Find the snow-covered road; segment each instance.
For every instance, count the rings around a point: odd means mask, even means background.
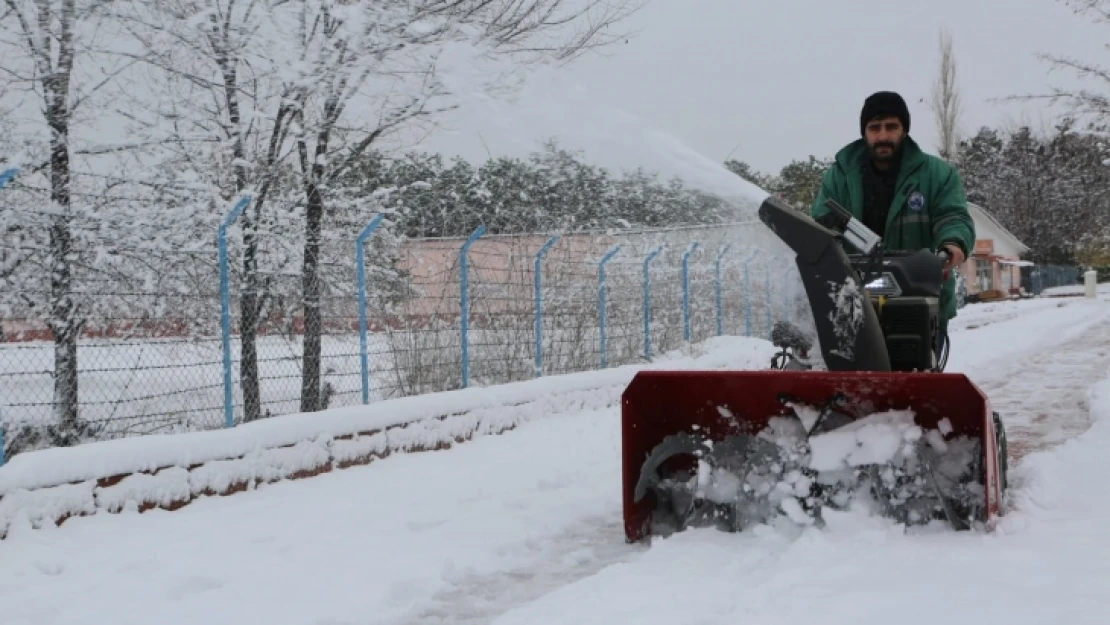
[[[0,621],[10,625],[139,624],[373,625],[391,623],[792,623],[806,619],[824,624],[884,622],[1102,623],[1110,602],[1101,592],[1110,576],[1110,501],[1101,481],[1110,470],[1110,386],[1098,382],[1110,376],[1110,300],[1063,299],[999,303],[966,307],[953,325],[954,347],[949,369],[966,372],[988,393],[1011,430],[1011,444],[1027,454],[1012,469],[1013,507],[995,534],[907,534],[887,521],[848,514],[835,516],[826,530],[799,532],[768,528],[741,536],[696,530],[646,546],[624,544],[620,521],[619,407],[582,410],[569,398],[565,409],[500,436],[481,437],[448,451],[392,456],[372,464],[298,482],[282,482],[228,498],[202,499],[178,511],[71,518],[61,527],[35,531],[17,524],[0,546]],[[758,340],[716,339],[675,366],[765,367],[772,349]],[[620,388],[602,391],[615,400]]]
[[[1057,444],[1086,430],[1090,424],[1090,412],[1085,390],[1110,374],[1110,317],[1105,309],[1109,292],[1101,305],[1075,299],[1037,300],[1018,303],[997,303],[965,308],[953,323],[958,328],[948,370],[967,373],[989,397],[993,408],[1002,415],[1010,441],[1010,455],[1018,460],[1030,450]]]

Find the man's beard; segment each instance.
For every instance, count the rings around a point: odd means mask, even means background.
[[[895,162],[900,158],[902,150],[902,142],[895,143],[882,141],[868,146],[868,151],[871,158],[874,162],[881,163],[891,163]],[[877,149],[885,147],[890,149],[889,153],[879,153]]]

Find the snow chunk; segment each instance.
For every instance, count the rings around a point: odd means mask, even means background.
[[[792,521],[801,525],[814,525],[815,519],[804,511],[796,498],[786,498],[781,503],[781,507],[783,511]]]
[[[711,475],[707,475],[709,468],[699,461],[699,470],[698,474],[699,482],[705,478],[706,482],[703,487],[700,482],[701,492],[700,496],[716,503],[731,503],[735,501],[743,485],[741,479],[731,472],[724,470],[713,471]]]
[[[931,430],[926,433],[926,439],[931,447],[938,452],[943,453],[947,450],[947,444],[941,432],[937,430]]]
[[[787,402],[787,406],[794,410],[801,422],[807,432],[812,430],[821,414],[821,410],[813,406],[791,402]],[[791,424],[797,422],[790,420]]]
[[[923,434],[921,428],[914,423],[914,413],[909,410],[897,410],[872,414],[831,432],[816,435],[810,439],[811,451],[810,468],[820,471],[831,471],[864,465],[885,463],[893,460],[901,453],[912,453],[913,445]]]
[[[954,431],[953,427],[949,419],[946,417],[941,419],[938,423],[937,429],[941,432],[940,433],[946,436],[950,434]]]

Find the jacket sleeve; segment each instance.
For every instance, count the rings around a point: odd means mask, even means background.
[[[835,190],[834,178],[836,165],[834,164],[825,171],[822,177],[822,181],[816,197],[810,209],[810,216],[815,219],[829,212],[828,208],[825,206],[825,202],[831,198],[842,204],[844,203],[842,198],[837,197]]]
[[[949,166],[943,176],[931,217],[934,250],[950,242],[960,247],[966,259],[970,257],[976,236],[974,223],[970,215],[962,181],[956,169]]]

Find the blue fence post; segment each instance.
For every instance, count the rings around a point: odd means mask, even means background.
[[[469,384],[469,347],[468,343],[469,321],[469,298],[468,291],[469,287],[468,272],[468,250],[487,230],[486,226],[480,225],[468,238],[459,250],[460,278],[460,319],[461,341],[461,383],[463,388],[467,388]]]
[[[690,316],[689,279],[688,264],[689,258],[692,254],[699,246],[699,242],[693,241],[682,255],[682,269],[683,315],[684,340],[689,343],[691,339]]]
[[[598,299],[599,333],[600,368],[604,369],[608,367],[607,352],[607,291],[605,266],[613,257],[620,250],[620,246],[615,246],[608,251],[598,264]]]
[[[367,314],[365,264],[365,243],[378,227],[383,219],[383,214],[378,213],[357,236],[355,246],[359,315],[360,361],[362,404],[369,404],[368,342],[367,337],[368,327]]]
[[[650,358],[651,352],[650,327],[650,276],[649,269],[651,261],[661,252],[662,246],[656,248],[646,256],[643,262],[643,326],[644,334],[643,338],[644,350],[644,358]]]
[[[13,167],[0,172],[0,189],[4,188],[18,173],[20,169]]]
[[[543,355],[542,324],[543,308],[542,285],[542,261],[546,254],[560,237],[552,235],[537,253],[534,260],[534,327],[535,349],[535,376],[540,378],[543,374]]]
[[[226,215],[218,229],[218,248],[221,308],[221,325],[223,360],[224,412],[226,429],[234,426],[234,418],[230,334],[230,309],[229,276],[227,245],[227,230],[237,219],[250,202],[251,198],[249,194],[245,194],[236,203]]]
[[[726,245],[719,250],[716,260],[715,269],[715,290],[716,310],[717,336],[723,335],[723,318],[722,295],[722,275],[721,270],[723,257],[730,250],[730,245]]]

